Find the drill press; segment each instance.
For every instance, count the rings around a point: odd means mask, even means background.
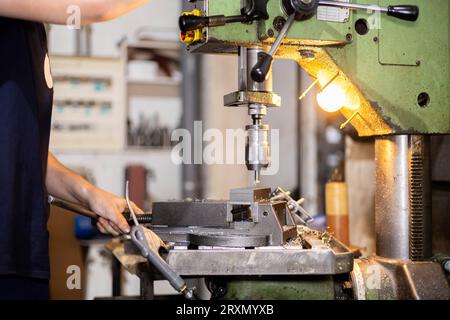
[[[226,106],[247,106],[253,123],[247,127],[248,133],[246,158],[248,170],[255,171],[255,183],[259,178],[259,171],[267,167],[270,160],[267,126],[262,121],[268,107],[280,107],[280,98],[271,92],[271,66],[274,58],[294,59],[315,80],[324,102],[330,102],[344,115],[360,136],[375,136],[376,172],[376,203],[375,207],[377,246],[377,257],[369,260],[355,260],[354,289],[359,298],[375,294],[379,297],[407,297],[420,298],[433,296],[431,286],[423,285],[425,278],[437,280],[433,285],[441,287],[445,297],[448,293],[448,285],[442,277],[442,271],[429,261],[431,257],[429,149],[429,134],[450,134],[450,64],[448,59],[449,45],[449,0],[426,1],[418,0],[392,5],[390,0],[379,0],[375,6],[370,0],[349,1],[299,0],[207,0],[194,2],[201,8],[180,17],[181,36],[192,53],[239,54],[239,91],[226,96],[224,100]],[[385,290],[371,292],[361,284],[367,280],[369,266],[379,265],[390,282],[383,284]],[[414,274],[417,279],[404,284],[395,272],[405,273],[405,278]]]

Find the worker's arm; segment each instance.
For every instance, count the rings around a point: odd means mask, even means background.
[[[113,19],[126,13],[131,10],[148,2],[150,0],[0,0],[0,16],[57,24],[66,24],[69,16],[72,12],[70,8],[79,7],[80,19],[81,24],[86,24]]]
[[[115,235],[129,232],[129,226],[122,213],[127,206],[126,200],[122,198],[98,188],[90,183],[82,177],[61,164],[50,152],[49,154],[46,179],[47,192],[51,195],[64,200],[82,204],[88,207],[98,215],[100,216],[97,226],[102,233],[109,233]],[[135,212],[139,214],[144,213],[132,203]]]

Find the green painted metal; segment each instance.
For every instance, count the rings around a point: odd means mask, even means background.
[[[276,36],[277,32],[274,29],[273,22],[274,18],[279,16],[286,17],[280,5],[281,0],[269,0],[268,5],[269,19],[261,22],[248,25],[244,24],[229,24],[225,26],[213,28],[209,28],[208,32],[210,38],[233,43],[246,43],[250,42],[256,44],[260,43],[260,40],[268,38],[269,30],[273,30]],[[342,23],[320,22],[320,28],[317,28],[317,22],[314,17],[296,24],[291,28],[287,35],[287,39],[314,39],[316,43],[323,41],[334,43],[346,42],[346,38],[347,30],[351,27],[350,23]],[[207,15],[236,15],[240,14],[240,10],[241,0],[208,0],[207,3],[208,10]]]
[[[298,59],[293,53],[305,46],[320,47],[324,46],[332,60],[345,76],[364,96],[378,116],[373,117],[373,112],[360,111],[362,120],[357,117],[351,122],[362,136],[409,133],[432,134],[450,134],[450,0],[380,0],[376,1],[358,0],[353,2],[386,6],[390,4],[414,4],[419,6],[420,10],[419,18],[416,22],[402,21],[386,15],[363,11],[352,11],[348,22],[320,22],[316,17],[294,23],[290,30],[281,50],[287,52],[287,58]],[[280,5],[281,0],[268,0],[269,20],[248,25],[239,23],[208,29],[208,43],[196,47],[198,52],[225,53],[236,52],[237,46],[268,46],[275,38],[268,38],[275,17],[283,15]],[[239,14],[241,0],[209,0],[204,3],[209,15],[219,14],[232,15]],[[370,29],[366,35],[358,35],[355,30],[355,22],[360,19],[365,19]],[[420,93],[427,93],[430,99],[428,105],[424,107],[419,106],[418,97]],[[343,109],[343,113],[348,119],[352,113]],[[371,126],[363,125],[362,122],[377,124]],[[304,68],[314,76],[309,70],[315,68]]]
[[[287,279],[273,280],[266,280],[262,279],[254,280],[230,280],[227,284],[227,290],[223,299],[228,300],[335,300],[334,284],[332,276],[319,276],[317,277],[304,277],[304,279],[291,280]]]
[[[324,41],[336,43],[346,42],[346,35],[350,25],[349,23],[335,23],[323,21],[320,21],[320,28],[317,27],[317,20],[315,16],[295,24],[289,31],[286,38],[293,39],[313,39],[316,41]],[[270,13],[270,19],[264,22],[265,35],[269,34],[270,29],[274,30],[273,21],[275,17],[280,16],[286,17],[280,5],[281,1],[269,1],[268,6],[268,10]]]
[[[208,28],[208,39],[217,39],[221,42],[226,42],[231,45],[238,42],[241,43],[258,43],[257,30],[257,24],[246,24],[234,23],[222,27],[212,28]],[[240,0],[215,0],[211,1],[205,1],[208,7],[207,15],[220,15],[222,14],[227,16],[238,15],[240,14]]]
[[[336,62],[360,89],[369,100],[375,102],[378,106],[377,111],[393,130],[394,133],[450,133],[450,57],[450,1],[444,0],[423,1],[419,0],[394,1],[398,4],[406,3],[419,5],[420,11],[419,19],[415,22],[402,21],[385,15],[381,15],[379,29],[370,30],[367,35],[359,35],[352,30],[353,41],[344,48],[331,48],[327,49]],[[417,99],[421,92],[426,92],[430,97],[430,104],[425,107],[420,107]],[[368,13],[358,11],[351,16],[353,24],[359,19],[369,19]],[[378,4],[385,6],[393,2],[385,0],[380,0]]]

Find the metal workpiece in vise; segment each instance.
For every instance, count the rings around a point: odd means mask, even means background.
[[[154,215],[152,223],[154,231],[161,236],[165,241],[179,243],[187,243],[197,245],[213,245],[231,247],[279,246],[284,244],[291,238],[296,238],[296,224],[293,218],[291,210],[287,209],[287,200],[282,198],[272,199],[271,188],[240,188],[230,190],[229,200],[164,201],[153,203],[153,209]]]

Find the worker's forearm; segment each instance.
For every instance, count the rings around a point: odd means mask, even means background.
[[[104,21],[114,19],[145,4],[149,2],[150,0],[107,0],[108,4],[106,6],[106,10],[103,10],[97,17],[98,20],[93,22]]]
[[[69,169],[63,165],[49,152],[48,166],[47,167],[46,184],[47,190],[50,195],[69,201],[86,205],[88,203],[89,195],[94,186],[91,184],[78,174]]]
[[[131,10],[148,2],[150,0],[0,0],[0,16],[57,24],[66,24],[70,15],[73,14],[72,8],[79,8],[80,18],[80,24],[86,24],[113,19]]]
[[[130,228],[122,213],[128,206],[127,201],[121,197],[115,195],[94,186],[79,175],[61,164],[50,152],[49,155],[47,169],[46,182],[47,192],[51,195],[64,200],[82,204],[96,213],[99,217],[97,226],[102,233],[109,233],[115,235],[122,233],[130,233]],[[144,212],[131,201],[131,205],[135,213],[141,214]]]

